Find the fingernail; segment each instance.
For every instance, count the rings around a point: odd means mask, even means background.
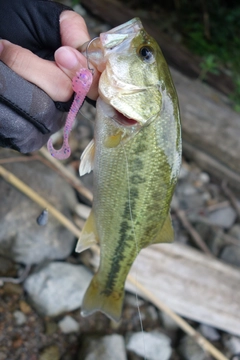
[[[79,61],[73,51],[72,51],[65,47],[60,47],[55,53],[55,59],[57,60],[58,64],[67,69],[70,70],[76,67],[79,63]]]

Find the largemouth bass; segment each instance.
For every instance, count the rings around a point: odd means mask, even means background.
[[[146,33],[139,19],[136,18],[101,35],[88,48],[87,55],[90,61],[102,72],[99,84],[99,97],[97,101],[97,113],[94,138],[82,155],[80,167],[80,176],[93,169],[94,177],[94,197],[92,211],[84,227],[76,249],[79,252],[89,247],[95,242],[99,242],[101,251],[99,270],[94,276],[84,296],[81,315],[86,316],[99,310],[116,321],[120,319],[123,305],[125,280],[133,262],[141,249],[155,243],[173,242],[174,234],[169,213],[170,204],[180,168],[181,156],[181,136],[178,100],[168,67],[156,41]]]

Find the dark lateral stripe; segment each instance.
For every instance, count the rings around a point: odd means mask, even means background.
[[[129,252],[126,260],[126,264],[124,264],[124,269],[127,274],[132,263],[137,255],[138,251],[135,240],[133,226],[132,221],[136,220],[136,208],[137,200],[139,197],[139,192],[138,185],[146,182],[146,178],[139,175],[139,171],[145,167],[141,159],[141,157],[136,151],[137,157],[136,155],[129,160],[129,173],[128,173],[130,184],[130,189],[126,189],[127,191],[127,201],[125,202],[122,216],[120,218],[124,219],[120,225],[118,245],[116,246],[111,263],[109,273],[107,278],[106,285],[104,293],[109,296],[113,290],[118,277],[121,266],[121,262],[125,259],[127,250],[129,247]],[[146,145],[143,141],[142,144],[138,143],[138,148],[141,146],[140,152],[148,150]]]
[[[129,246],[128,242],[131,240],[132,242],[132,236],[127,236],[127,235],[129,231],[132,227],[127,220],[123,220],[121,224],[120,225],[120,232],[119,230],[120,235],[117,247],[116,247],[112,260],[106,284],[106,294],[110,293],[113,291],[115,283],[119,273],[121,264],[120,263],[124,260],[125,256],[124,254],[127,246]]]

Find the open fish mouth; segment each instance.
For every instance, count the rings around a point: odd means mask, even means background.
[[[114,122],[116,127],[121,128],[127,128],[134,131],[142,127],[142,125],[140,121],[135,118],[128,116],[125,111],[124,113],[120,111],[114,107],[109,103],[109,101],[106,102],[107,98],[102,98],[100,94],[97,103],[97,108],[101,114],[102,117],[107,118],[113,122]],[[134,113],[133,116],[135,116]]]
[[[137,120],[130,118],[129,118],[122,113],[115,109],[114,108],[115,115],[114,113],[113,119],[119,124],[126,127],[127,126],[134,126],[138,124],[139,124]]]

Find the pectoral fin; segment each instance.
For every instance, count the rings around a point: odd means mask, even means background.
[[[82,154],[81,159],[79,170],[80,176],[82,176],[86,174],[91,172],[93,169],[93,164],[94,160],[95,150],[94,140],[92,140],[85,149]]]
[[[153,243],[168,243],[173,242],[174,238],[174,231],[172,225],[171,217],[169,213],[161,229],[154,240]]]
[[[117,134],[111,135],[107,137],[104,141],[104,144],[106,148],[112,148],[116,147],[120,144],[122,136],[122,132],[118,132]]]
[[[84,225],[82,232],[77,244],[75,251],[80,253],[81,252],[87,249],[98,242],[98,237],[95,222],[93,211],[91,210],[90,214]]]

